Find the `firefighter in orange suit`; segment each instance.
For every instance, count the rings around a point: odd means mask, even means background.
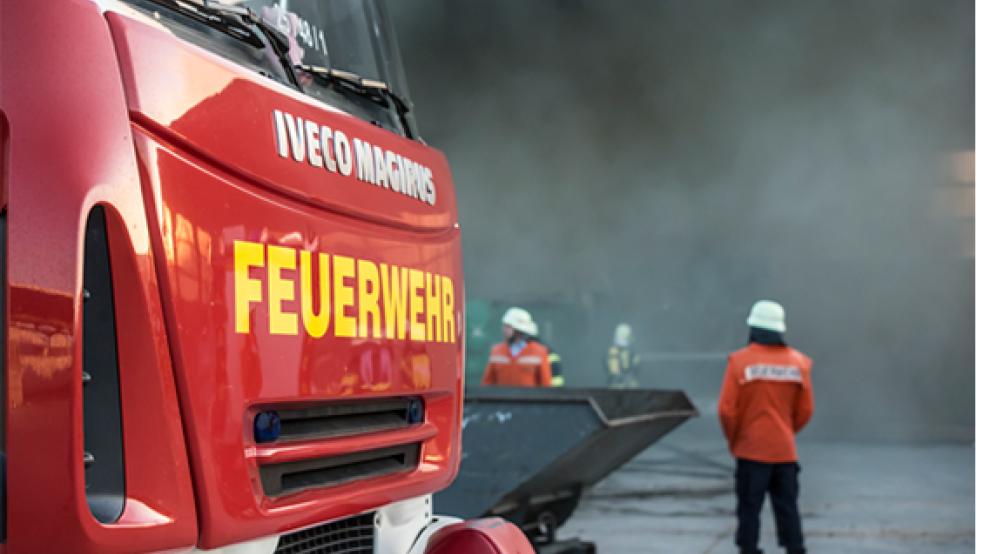
[[[491,385],[521,387],[550,387],[552,379],[549,352],[543,345],[530,339],[536,332],[535,325],[529,311],[514,306],[506,311],[502,320],[505,341],[496,345],[492,348],[482,381],[482,385]]]
[[[809,421],[814,410],[811,379],[812,363],[810,358],[785,344],[783,334],[786,330],[784,308],[774,301],[759,301],[753,307],[747,322],[751,329],[748,346],[731,354],[725,372],[718,408],[721,425],[732,455],[736,458],[735,484],[738,524],[735,541],[743,554],[759,553],[759,517],[765,496],[768,492],[775,517],[779,544],[790,554],[805,553],[798,503],[798,474],[800,470],[794,437]]]

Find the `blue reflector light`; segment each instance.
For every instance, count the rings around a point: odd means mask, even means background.
[[[422,400],[418,398],[414,398],[410,400],[407,409],[407,415],[408,423],[413,424],[418,424],[423,422],[424,418],[424,408]]]
[[[267,412],[261,412],[257,414],[254,420],[254,438],[257,443],[264,443],[276,441],[280,437],[281,431],[281,422],[277,411],[269,411]]]

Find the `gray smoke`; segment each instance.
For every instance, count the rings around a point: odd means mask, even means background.
[[[565,357],[570,382],[601,384],[599,361],[618,320],[631,321],[647,360],[644,382],[650,386],[684,386],[697,398],[714,398],[723,366],[719,355],[745,343],[744,317],[753,300],[770,297],[786,304],[792,343],[816,359],[817,416],[812,435],[928,439],[973,437],[973,207],[973,186],[953,176],[951,154],[973,150],[973,4],[970,0],[813,2],[749,1],[499,1],[422,0],[390,2],[424,139],[448,155],[458,188],[468,296],[529,303],[546,314],[569,313],[548,322],[548,339]]]

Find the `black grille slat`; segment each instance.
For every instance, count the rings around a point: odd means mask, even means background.
[[[260,466],[260,479],[266,496],[274,497],[313,488],[332,486],[412,470],[417,467],[421,447],[420,443],[407,444],[335,456]]]
[[[274,554],[370,554],[374,553],[375,537],[375,513],[368,513],[314,527],[282,536],[279,541]]]
[[[412,398],[394,398],[381,400],[353,402],[334,402],[326,405],[290,409],[276,408],[282,426],[278,441],[287,441],[348,436],[380,431],[404,428],[412,424],[409,417]]]
[[[342,543],[352,541],[364,540],[367,538],[372,538],[372,529],[370,528],[367,536],[350,536],[351,533],[358,533],[362,532],[361,530],[343,529],[331,530],[323,534],[315,534],[293,544],[290,546],[297,547],[302,547],[306,548],[310,546],[310,543],[321,543],[325,542],[334,543]]]
[[[403,453],[374,460],[355,462],[343,465],[309,470],[286,474],[282,475],[282,485],[284,489],[297,490],[321,485],[338,484],[361,478],[389,473],[402,469],[406,464]]]
[[[373,538],[359,540],[360,544],[349,546],[345,546],[345,542],[352,542],[348,541],[337,543],[321,545],[299,550],[292,550],[292,554],[321,554],[326,553],[341,554],[369,552],[373,552]]]
[[[400,428],[406,426],[406,416],[402,413],[391,413],[363,414],[336,416],[312,417],[305,419],[285,420],[281,414],[282,430],[280,440],[293,440],[351,435]]]
[[[334,529],[310,531],[302,533],[296,540],[288,540],[288,546],[297,547],[309,547],[311,543],[334,542],[342,542],[352,539],[351,533],[358,533],[362,530],[355,530],[348,528],[343,529]]]

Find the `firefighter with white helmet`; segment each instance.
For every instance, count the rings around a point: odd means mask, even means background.
[[[798,479],[799,467],[794,436],[807,424],[813,414],[812,359],[786,345],[783,334],[786,330],[784,308],[776,302],[765,300],[755,303],[746,321],[750,328],[749,345],[729,355],[718,407],[719,418],[730,450],[736,460],[737,528],[735,542],[743,554],[758,554],[760,512],[767,492],[774,512],[779,543],[790,554],[805,553],[800,517],[797,504],[799,488]]]
[[[613,342],[608,351],[605,365],[609,386],[616,388],[638,388],[639,385],[637,371],[640,359],[632,347],[633,335],[631,326],[626,323],[619,323],[614,332]]]
[[[527,310],[517,307],[507,309],[502,319],[504,340],[492,348],[482,381],[483,385],[513,386],[520,387],[550,387],[552,380],[548,349],[541,344],[531,339],[538,331],[531,315]]]

